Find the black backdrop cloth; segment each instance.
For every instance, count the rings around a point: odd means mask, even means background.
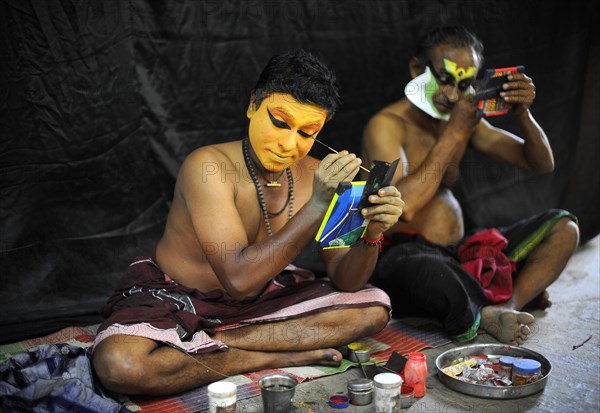
[[[565,207],[580,217],[584,241],[599,232],[599,217],[594,211],[599,202],[598,117],[586,115],[585,107],[598,106],[598,35],[592,32],[593,0],[559,8],[546,1],[441,1],[395,0],[351,1],[313,0],[266,1],[134,0],[5,0],[0,3],[0,315],[0,341],[10,341],[47,333],[67,325],[99,321],[97,310],[105,302],[133,256],[151,253],[164,225],[178,168],[186,155],[198,146],[243,138],[247,128],[245,114],[251,88],[270,56],[290,48],[303,48],[319,56],[338,73],[344,105],[319,137],[335,148],[358,151],[362,128],[376,111],[401,97],[409,77],[407,63],[419,34],[439,24],[462,23],[479,35],[485,43],[485,68],[524,64],[537,87],[537,99],[531,110],[547,132],[556,156],[556,172],[534,177],[470,152],[463,161],[462,179],[457,188],[470,226],[503,225],[550,207]],[[508,118],[495,121],[498,126],[513,128]],[[311,154],[320,158],[326,153],[316,146]]]

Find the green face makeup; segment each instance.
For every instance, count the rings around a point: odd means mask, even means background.
[[[436,93],[440,89],[437,81],[436,80],[436,76],[429,76],[429,81],[425,85],[425,97],[430,106],[431,109],[436,113],[438,118],[444,115],[438,111],[434,103],[432,98]],[[428,66],[425,71],[431,72]]]
[[[464,80],[474,77],[476,73],[476,69],[473,65],[466,68],[458,67],[456,63],[450,60],[444,58],[443,60],[446,71],[448,73],[453,77],[457,85]]]
[[[470,66],[466,68],[459,67],[456,63],[448,59],[444,59],[444,68],[440,69],[439,74],[432,66],[431,62],[427,64],[423,73],[410,81],[405,88],[405,94],[409,101],[426,113],[434,118],[446,121],[450,119],[450,113],[443,113],[439,111],[435,104],[433,99],[439,92],[442,87],[449,86],[456,87],[461,93],[465,95],[473,92],[472,85],[474,81],[477,70],[476,66]]]
[[[444,59],[444,67],[439,74],[434,67],[430,63],[428,66],[431,70],[431,72],[439,86],[447,86],[458,87],[458,89],[464,93],[468,92],[474,81],[477,70],[474,66],[470,66],[467,68],[457,67],[456,63],[447,59]]]

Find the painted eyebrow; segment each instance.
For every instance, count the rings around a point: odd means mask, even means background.
[[[285,122],[274,117],[270,111],[268,107],[267,106],[267,111],[270,119],[274,126],[281,128],[287,129],[291,129],[291,127]]]
[[[267,111],[271,121],[276,127],[287,129],[291,129],[291,127],[285,122],[274,117],[270,111],[268,107],[267,106]],[[315,135],[319,130],[316,131],[311,134],[309,134],[301,130],[298,130],[298,132],[301,136],[306,137],[311,137]],[[308,126],[319,126],[318,122],[310,125],[305,125]],[[279,110],[280,110],[285,114],[284,110],[278,109]],[[290,116],[288,115],[286,114],[286,116]]]
[[[445,84],[449,84],[454,83],[460,90],[465,90],[472,85],[475,80],[474,76],[469,78],[463,79],[457,83],[453,76],[448,72],[447,72],[445,68],[441,68],[439,73],[433,68],[432,72],[436,78],[441,81]],[[449,77],[450,82],[440,80],[440,76],[445,76]]]

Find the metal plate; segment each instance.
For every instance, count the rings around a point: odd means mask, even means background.
[[[439,355],[436,360],[436,366],[440,381],[453,390],[470,395],[483,398],[506,399],[511,399],[525,397],[536,393],[542,390],[545,386],[552,369],[550,362],[543,355],[528,349],[515,346],[496,344],[481,344],[477,345],[472,345],[451,349]],[[442,369],[451,365],[453,361],[465,357],[482,354],[490,356],[508,356],[528,358],[536,360],[541,363],[541,377],[537,382],[519,386],[513,386],[499,387],[468,383],[452,377],[444,373]]]

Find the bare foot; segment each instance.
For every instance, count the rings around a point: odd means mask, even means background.
[[[245,360],[244,371],[254,371],[262,369],[290,367],[312,365],[318,365],[336,367],[340,365],[343,358],[342,354],[338,350],[331,348],[314,350],[279,352],[271,352],[253,351],[230,348],[228,352],[233,357],[238,360]],[[204,357],[211,355],[213,353],[207,353]]]
[[[552,306],[552,302],[549,298],[549,293],[545,290],[527,304],[526,307],[533,309],[539,309],[544,310]]]
[[[329,348],[330,349],[309,350],[305,351],[272,353],[280,356],[282,361],[287,359],[288,365],[280,367],[315,365],[331,366],[335,367],[339,366],[343,357],[341,353],[335,349]]]
[[[481,327],[501,342],[520,345],[524,343],[528,338],[530,331],[529,325],[535,322],[535,318],[530,314],[525,312],[521,312],[503,307],[490,305],[485,307],[481,311]]]

